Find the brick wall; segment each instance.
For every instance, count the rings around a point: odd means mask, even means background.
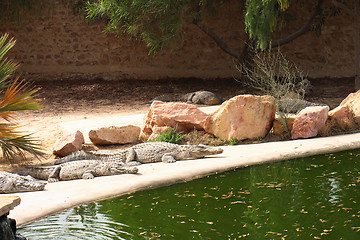
[[[101,78],[109,80],[124,79],[154,79],[177,78],[230,78],[238,74],[234,66],[233,59],[218,48],[212,40],[193,25],[189,25],[184,28],[184,37],[182,41],[174,46],[172,50],[165,50],[154,56],[149,56],[145,44],[127,37],[120,38],[103,32],[104,23],[89,24],[77,13],[70,7],[59,4],[54,6],[50,13],[37,18],[24,18],[20,25],[0,23],[0,34],[7,32],[17,40],[16,46],[11,51],[8,56],[21,64],[20,70],[27,79],[45,79],[50,80],[69,79],[86,79]],[[355,72],[354,68],[353,19],[345,15],[341,15],[328,21],[320,38],[311,33],[306,34],[283,48],[287,56],[296,63],[311,77],[345,77],[354,76]],[[231,46],[239,50],[243,48],[245,36],[242,18],[237,8],[230,5],[224,7],[221,14],[215,19],[209,20],[208,24]],[[285,30],[277,36],[284,36],[302,25],[293,23],[291,28]],[[305,20],[312,9],[302,9],[306,12],[302,15]]]

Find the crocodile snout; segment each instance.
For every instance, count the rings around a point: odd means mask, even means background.
[[[224,150],[218,147],[209,147],[205,145],[199,144],[200,145],[195,145],[197,146],[193,149],[192,154],[193,157],[198,157],[196,158],[203,157],[209,155],[221,154],[223,151]]]
[[[212,150],[212,154],[221,154],[223,151],[223,149],[221,148],[213,148]]]

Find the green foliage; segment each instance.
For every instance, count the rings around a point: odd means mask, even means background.
[[[286,10],[290,5],[289,0],[246,0],[246,5],[245,20],[246,30],[249,34],[250,38],[257,40],[257,46],[263,50],[267,48],[269,43],[272,38],[271,34],[276,28],[277,24],[277,20],[281,12]]]
[[[228,141],[228,145],[237,145],[239,142],[237,139],[233,138],[232,138]]]
[[[0,37],[0,86],[0,90],[2,90],[7,87],[8,87],[8,83],[6,86],[5,82],[10,76],[11,73],[17,68],[17,64],[9,60],[5,59],[4,58],[6,53],[15,45],[15,41],[12,39],[6,43],[6,38],[7,40],[8,35],[4,35]]]
[[[201,21],[202,15],[215,16],[218,10],[223,4],[228,2],[228,0],[199,0],[195,1],[187,0],[125,0],[121,1],[113,0],[102,0],[98,1],[88,1],[85,10],[88,19],[107,19],[108,23],[105,30],[119,34],[126,34],[137,39],[143,40],[149,48],[149,54],[155,54],[175,41],[180,39],[182,34],[182,28],[185,23],[190,23],[196,21]],[[261,49],[265,49],[271,40],[271,35],[277,26],[277,21],[279,14],[287,9],[290,5],[290,0],[247,0],[245,6],[245,20],[246,30],[249,34],[251,38],[256,40],[258,45]]]
[[[148,53],[153,54],[159,51],[179,37],[181,28],[189,13],[192,1],[188,0],[179,1],[177,0],[152,0],[148,1],[142,0],[126,0],[122,1],[110,0],[102,0],[97,2],[87,2],[86,10],[87,18],[91,19],[108,18],[108,23],[106,27],[106,31],[113,32],[120,34],[127,34],[132,37],[139,38],[147,43],[147,45],[150,49]]]
[[[169,127],[166,131],[162,133],[154,140],[152,141],[159,142],[165,142],[174,143],[178,143],[183,139],[185,135],[178,133],[176,128],[171,128]]]
[[[127,35],[136,39],[139,39],[145,42],[149,48],[149,54],[154,54],[169,46],[175,41],[181,40],[183,33],[182,28],[187,23],[192,23],[195,19],[200,20],[202,15],[215,16],[218,8],[230,0],[138,0],[125,0],[121,1],[113,0],[101,0],[99,1],[88,1],[85,8],[86,18],[90,20],[106,19],[109,22],[104,30],[122,35]]]
[[[16,70],[17,64],[4,58],[5,54],[15,45],[15,41],[11,39],[7,42],[8,35],[6,34],[0,37],[0,113],[0,117],[6,121],[0,124],[0,147],[2,151],[3,158],[9,161],[14,158],[17,153],[24,157],[24,152],[28,152],[37,156],[42,154],[38,144],[29,134],[23,134],[17,130],[19,126],[15,121],[15,116],[17,111],[34,110],[41,109],[41,105],[38,100],[33,98],[33,96],[37,90],[30,90],[26,84],[16,78],[15,80],[11,80],[12,73]]]
[[[182,29],[185,24],[189,23],[193,23],[212,38],[225,52],[239,59],[238,54],[233,49],[229,49],[228,45],[209,27],[205,26],[202,19],[211,16],[215,16],[218,11],[225,3],[230,2],[229,0],[133,0],[100,0],[98,1],[88,1],[85,8],[87,19],[105,19],[109,22],[106,27],[106,31],[122,34],[126,34],[137,39],[144,41],[149,48],[149,54],[154,54],[166,47],[171,45],[175,41],[181,39],[183,33]],[[245,28],[251,39],[257,43],[257,47],[263,50],[267,48],[272,39],[272,33],[277,29],[281,28],[292,13],[289,14],[287,10],[292,2],[291,0],[248,0],[246,1],[238,0],[239,6],[239,15],[244,10]]]

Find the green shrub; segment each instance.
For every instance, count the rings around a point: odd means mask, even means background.
[[[176,128],[169,127],[166,131],[162,133],[154,140],[152,141],[159,142],[165,142],[174,143],[178,143],[183,139],[185,135],[178,133]]]
[[[228,141],[228,145],[237,145],[239,141],[237,139],[233,138],[232,138]]]

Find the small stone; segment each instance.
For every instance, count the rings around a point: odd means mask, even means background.
[[[104,127],[94,130],[90,130],[89,133],[89,137],[91,141],[94,145],[101,145],[122,144],[133,143],[138,141],[141,128],[137,126],[133,125],[127,125],[123,126],[119,126],[121,127],[116,126]]]
[[[273,123],[272,133],[276,135],[282,135],[286,134],[287,131],[286,128],[287,127],[289,132],[287,133],[290,133],[292,129],[293,123],[295,119],[295,115],[290,115],[292,116],[289,116],[285,119],[280,118],[279,116],[275,117],[275,119]],[[285,126],[285,122],[286,120],[286,124],[287,126]]]
[[[77,130],[76,132],[69,133],[65,135],[56,141],[53,147],[53,153],[61,157],[63,157],[69,155],[69,154],[79,150],[82,148],[82,144],[85,142],[84,137],[81,131]]]

